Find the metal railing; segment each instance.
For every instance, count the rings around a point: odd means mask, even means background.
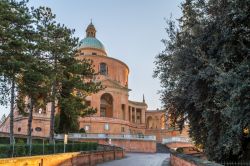
[[[72,133],[68,134],[68,139],[119,139],[136,140],[147,140],[154,141],[156,140],[156,136],[152,135],[140,135],[122,134],[117,135],[115,134],[106,134],[102,133],[98,134],[80,133]],[[55,139],[64,139],[64,134],[55,134]]]
[[[192,143],[192,140],[190,138],[186,137],[168,137],[170,138],[165,138],[162,140],[162,144],[164,144],[176,142],[191,143]]]

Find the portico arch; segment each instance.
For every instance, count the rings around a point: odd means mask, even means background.
[[[147,127],[148,129],[152,129],[153,127],[153,119],[150,115],[147,119]]]
[[[100,116],[103,117],[113,117],[113,99],[112,95],[108,93],[105,93],[101,96],[100,101]]]

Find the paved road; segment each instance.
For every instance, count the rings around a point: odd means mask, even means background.
[[[107,162],[97,165],[100,166],[161,166],[164,160],[167,158],[169,159],[170,155],[165,153],[146,154],[144,153],[127,153],[125,158],[123,159]]]

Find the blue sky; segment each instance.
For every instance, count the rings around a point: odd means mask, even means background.
[[[167,37],[165,30],[166,24],[164,18],[169,18],[171,14],[174,19],[181,16],[180,4],[182,0],[99,0],[30,0],[29,4],[36,7],[41,6],[49,6],[56,15],[56,20],[61,23],[75,30],[75,35],[81,39],[85,37],[85,30],[91,19],[97,30],[97,37],[104,45],[108,53],[108,56],[121,60],[127,64],[130,68],[129,83],[129,88],[133,90],[129,94],[129,100],[142,101],[143,94],[144,94],[149,109],[161,108],[160,96],[157,92],[161,89],[159,81],[160,80],[152,78],[154,66],[155,56],[164,49],[164,47],[160,40]],[[0,106],[0,116],[8,113],[10,109]]]

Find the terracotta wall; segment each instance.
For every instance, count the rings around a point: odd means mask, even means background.
[[[112,139],[114,140],[111,140],[111,144],[116,146],[124,148],[126,152],[134,152],[151,153],[155,153],[156,151],[156,142],[154,141],[136,140],[117,139],[116,139]],[[109,144],[109,140],[103,139],[95,139],[97,140],[92,139],[90,140],[80,140],[83,142],[99,142],[97,143],[102,144],[106,145]]]
[[[194,147],[194,145],[190,143],[178,142],[173,142],[175,143],[170,143],[166,144],[167,147],[172,149],[180,147]]]
[[[116,134],[130,134],[145,133],[145,124],[137,124],[131,123],[128,121],[123,120],[114,118],[100,117],[87,117],[83,118],[80,118],[79,120],[80,124],[80,128],[84,128],[87,124],[89,126],[89,130],[85,132],[90,133],[97,133]],[[109,130],[105,130],[104,126],[106,125],[104,124],[109,124]]]
[[[124,151],[98,151],[100,152],[85,153],[77,152],[71,153],[67,153],[51,155],[47,155],[28,157],[22,157],[14,158],[0,159],[0,166],[35,166],[33,165],[40,166],[93,166],[97,164],[97,163],[101,163],[105,161],[113,160],[118,159],[125,157],[125,155]]]
[[[117,146],[122,147],[128,152],[136,152],[151,153],[155,153],[156,151],[156,142],[154,141],[149,141],[133,140],[113,140],[112,143],[113,144]]]
[[[35,136],[45,137],[49,136],[49,133],[50,119],[41,115],[40,117],[38,116],[34,116],[32,122],[32,126],[33,130],[32,135]],[[14,119],[14,133],[17,134],[27,135],[28,122],[28,118],[26,117],[19,117]],[[0,132],[5,132],[9,133],[9,126],[10,122],[9,121],[9,116],[4,123],[3,122],[2,126],[0,126]],[[37,128],[40,128],[38,131]]]
[[[183,159],[177,157],[173,155],[171,155],[170,158],[171,166],[198,166],[195,164],[190,162]]]
[[[178,131],[169,131],[166,129],[163,130],[159,129],[146,129],[145,132],[146,135],[155,135],[156,137],[156,141],[158,142],[162,142],[162,139],[165,138],[169,137],[176,136],[181,133]]]
[[[197,157],[185,154],[179,153],[173,150],[170,150],[170,162],[171,166],[221,166],[223,165],[219,164],[205,160],[201,159]]]
[[[88,59],[93,60],[93,67],[96,72],[99,72],[99,64],[102,63],[106,63],[108,67],[108,77],[112,80],[117,81],[117,83],[118,83],[125,87],[128,85],[128,79],[129,69],[127,65],[121,61],[117,59],[111,57],[103,56],[99,56],[92,55],[88,56],[80,56],[76,58],[81,59]],[[101,81],[101,78],[100,79]]]
[[[148,110],[147,112],[146,110],[146,123],[147,129],[166,129],[165,111],[163,110],[156,110],[152,111]]]
[[[146,129],[145,131],[145,135],[155,135],[156,137],[157,142],[162,142],[162,139],[170,137],[180,136],[189,137],[188,134],[188,129],[186,128],[184,128],[181,134],[180,131],[176,130],[171,130],[173,131],[166,129]]]

